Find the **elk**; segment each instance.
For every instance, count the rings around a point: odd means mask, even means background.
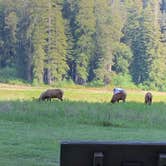
[[[62,101],[63,101],[63,96],[64,92],[60,89],[49,89],[41,93],[40,98],[39,96],[39,101],[44,100],[48,100],[46,101],[50,100],[50,102],[52,98],[57,98]]]
[[[147,92],[145,95],[145,104],[151,105],[152,103],[152,93],[151,92]]]
[[[121,99],[124,103],[125,102],[127,94],[125,93],[127,92],[121,92],[114,94],[111,100],[111,104],[112,103],[118,102],[118,104]]]

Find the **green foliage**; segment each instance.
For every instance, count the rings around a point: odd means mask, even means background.
[[[0,13],[1,20],[0,33],[1,49],[0,54],[0,67],[12,66],[15,64],[16,60],[16,44],[17,40],[16,35],[18,19],[16,11],[12,10],[15,9],[15,6],[11,6],[13,5],[13,2],[10,2],[6,1],[6,2],[3,1],[1,2],[0,3],[1,8]]]
[[[124,74],[117,74],[119,75],[115,75],[112,80],[112,83],[111,84],[115,86],[117,86],[134,89],[136,88],[136,86],[133,82],[131,77],[132,76],[128,74],[122,75]]]
[[[160,41],[159,43],[160,37],[159,26],[157,22],[157,17],[160,17],[154,12],[152,12],[152,9],[156,10],[152,4],[148,3],[147,4],[144,8],[141,7],[135,10],[133,10],[133,5],[130,11],[129,9],[129,14],[127,22],[127,24],[124,28],[124,34],[123,41],[128,44],[131,48],[133,53],[133,58],[130,70],[132,77],[133,81],[137,84],[143,83],[146,87],[147,81],[149,85],[149,86],[154,87],[154,86],[160,89],[162,83],[158,83],[164,78],[163,72],[164,74],[164,71],[159,71],[159,69],[162,65],[158,65],[163,63],[163,61],[157,57],[161,57],[160,51],[161,47],[160,46]],[[156,78],[155,82],[154,78]],[[154,3],[156,3],[155,0]]]
[[[51,86],[56,87],[67,88],[71,88],[74,87],[72,88],[76,87],[76,84],[72,81],[74,80],[64,80],[62,81],[58,81],[56,82]]]
[[[87,86],[94,87],[103,87],[105,85],[103,81],[101,80],[95,80],[91,81],[91,82],[87,84]]]
[[[34,12],[32,16],[34,17],[33,27],[32,31],[32,35],[33,49],[34,47],[32,54],[32,80],[33,84],[42,84],[44,79],[43,80],[44,73],[45,61],[46,57],[46,53],[45,48],[47,43],[46,41],[46,37],[47,37],[45,33],[44,33],[46,28],[45,21],[45,14],[42,13],[44,12],[40,9],[40,5],[38,4],[36,4],[36,8],[39,8],[37,13],[34,8]]]
[[[17,74],[17,70],[14,68],[9,67],[5,67],[5,68],[0,69],[0,82],[5,83],[16,84],[20,85],[28,83],[24,80],[19,78]]]
[[[159,2],[155,0],[147,1],[143,1],[139,0],[137,3],[133,0],[118,1],[118,0],[111,1],[105,0],[91,0],[87,1],[83,0],[27,0],[22,1],[18,0],[0,0],[0,69],[8,67],[15,68],[18,77],[35,85],[40,84],[45,84],[54,85],[66,79],[70,79],[77,84],[87,84],[91,83],[95,85],[105,83],[103,85],[110,84],[114,77],[113,73],[124,75],[130,75],[134,83],[141,87],[149,87],[153,89],[165,90],[166,76],[166,58],[165,54],[166,50],[165,37],[166,32],[164,28],[165,26],[165,1]]]
[[[109,79],[111,71],[112,59],[112,47],[111,42],[112,44],[114,39],[114,41],[119,40],[116,38],[113,39],[113,34],[112,36],[113,32],[116,37],[116,33],[114,33],[113,30],[115,27],[113,26],[114,24],[115,23],[111,14],[111,7],[106,0],[100,1],[101,0],[96,0],[95,3],[95,8],[96,26],[96,30],[94,38],[95,38],[95,47],[94,54],[92,57],[92,62],[91,64],[93,68],[91,69],[92,73],[92,79],[102,80],[104,83],[104,79],[107,78]]]
[[[75,45],[76,49],[74,52],[75,56],[75,82],[79,84],[85,84],[88,80],[89,71],[90,65],[89,67],[90,60],[93,54],[94,50],[94,45],[93,36],[95,32],[95,24],[94,7],[94,0],[90,0],[87,2],[86,2],[83,0],[82,0],[78,2],[78,12],[75,19],[77,25],[77,29],[73,32],[75,36],[76,41]]]
[[[47,78],[51,80],[50,84],[51,83],[55,83],[54,82],[63,80],[63,79],[66,74],[68,70],[68,66],[66,60],[66,59],[67,39],[65,35],[65,23],[62,17],[61,7],[58,3],[58,1],[53,4],[52,2],[51,6],[52,5],[49,10],[48,16],[50,20],[50,22],[48,22],[48,30],[49,28],[48,37],[48,41],[47,48],[48,48],[46,60],[47,68],[50,73],[50,78]],[[51,28],[54,27],[56,28]]]
[[[15,68],[5,67],[7,68],[2,68],[0,71],[0,81],[2,82],[6,82],[10,80],[11,79],[12,80],[17,78],[17,72]]]
[[[117,72],[115,73],[120,73],[124,74],[129,73],[129,68],[131,64],[132,56],[133,56],[131,51],[129,47],[124,44],[117,44],[114,49],[113,52],[113,61],[114,63],[112,67],[113,71]]]
[[[8,79],[5,83],[11,84],[14,85],[25,85],[23,86],[27,85],[30,85],[30,83],[22,79],[17,78],[13,79],[9,78],[11,79]],[[2,82],[3,82],[3,81],[2,80]]]

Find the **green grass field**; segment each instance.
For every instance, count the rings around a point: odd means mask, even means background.
[[[33,99],[34,96],[36,99],[45,88],[19,87],[0,87],[0,88],[0,139],[0,165],[5,166],[59,166],[60,142],[66,140],[82,140],[115,141],[119,140],[150,141],[165,141],[166,135],[166,93],[157,92],[153,92],[153,104],[150,106],[144,106],[144,96],[145,92],[141,91],[127,90],[127,103],[111,104],[110,101],[112,94],[112,90],[107,88],[95,89],[82,88],[78,89],[63,89],[65,93],[63,102],[56,100],[49,102],[39,102]]]

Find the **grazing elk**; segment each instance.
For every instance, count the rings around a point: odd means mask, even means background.
[[[145,95],[145,104],[151,105],[152,103],[152,93],[151,92],[147,92]]]
[[[118,102],[118,104],[121,99],[124,103],[126,99],[126,97],[127,95],[125,91],[124,91],[122,92],[121,92],[114,94],[111,100],[111,104],[112,103]]]
[[[39,101],[44,100],[48,100],[46,101],[50,100],[50,102],[52,98],[57,98],[62,101],[63,101],[63,97],[62,99],[64,92],[60,89],[49,89],[47,90],[42,93],[41,94],[39,98]]]

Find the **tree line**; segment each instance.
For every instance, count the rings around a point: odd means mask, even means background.
[[[166,0],[101,0],[33,0],[0,0],[0,71],[3,71],[5,78],[10,72],[16,77],[25,80],[31,83],[39,84],[43,83],[48,84],[53,84],[59,81],[67,80],[71,80],[77,84],[85,84],[97,81],[108,85],[115,77],[120,76],[126,78],[137,85],[141,85],[162,90],[166,89],[166,6]]]

